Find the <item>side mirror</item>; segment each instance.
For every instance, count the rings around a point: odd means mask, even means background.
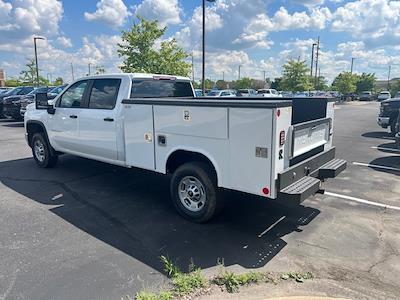
[[[35,97],[36,98],[35,101],[36,109],[41,110],[48,110],[46,111],[50,114],[54,114],[55,112],[53,105],[49,105],[48,102],[48,97],[47,93],[37,93]]]

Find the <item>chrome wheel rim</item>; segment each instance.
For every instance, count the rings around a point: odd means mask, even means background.
[[[44,145],[40,140],[36,140],[34,144],[34,152],[35,156],[39,162],[43,162],[45,159],[45,149]]]
[[[178,186],[178,190],[179,198],[183,206],[190,211],[194,212],[198,212],[203,209],[206,202],[206,194],[205,189],[202,183],[196,178],[192,176],[187,176],[182,178]]]

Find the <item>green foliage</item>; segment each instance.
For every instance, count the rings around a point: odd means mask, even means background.
[[[187,295],[198,289],[205,288],[208,284],[208,282],[206,278],[202,274],[200,269],[198,269],[194,271],[187,274],[183,274],[183,273],[175,275],[172,279],[173,288],[173,292],[175,295],[182,296]]]
[[[226,290],[230,293],[238,292],[240,286],[256,283],[271,281],[268,275],[264,273],[256,272],[250,272],[242,274],[236,274],[232,272],[227,271],[223,271],[212,281],[219,286],[225,286]]]
[[[280,87],[282,90],[293,91],[291,92],[306,91],[312,89],[312,84],[310,80],[310,76],[308,74],[309,70],[307,65],[305,61],[301,61],[289,60],[283,67],[283,74],[282,79],[280,83]]]
[[[217,89],[224,90],[222,89],[227,89],[228,87],[228,83],[226,81],[222,80],[218,80],[215,84],[217,88]]]
[[[362,74],[357,76],[356,88],[356,92],[359,93],[363,92],[364,91],[370,91],[374,90],[376,78],[374,73],[362,73]]]
[[[390,87],[390,91],[392,96],[395,97],[396,93],[400,91],[400,80],[396,81],[396,82],[391,84]]]
[[[357,86],[356,86],[358,79],[356,74],[352,74],[349,72],[342,72],[335,78],[332,84],[333,87],[338,91],[343,94],[352,93],[356,92]]]
[[[282,78],[275,78],[273,82],[272,82],[270,87],[272,88],[270,89],[280,90],[284,90],[281,87]]]
[[[136,293],[135,299],[138,300],[169,300],[173,299],[173,294],[170,292],[166,292],[164,291],[157,294],[155,293],[143,291],[142,291],[137,294]],[[130,297],[126,298],[125,297],[126,300],[130,300]]]
[[[95,74],[102,74],[106,73],[106,71],[104,67],[105,66],[99,65],[95,67]]]
[[[57,78],[56,78],[53,84],[56,86],[59,85],[63,85],[64,81],[63,78],[59,77]]]
[[[5,86],[9,87],[13,87],[22,86],[23,84],[23,82],[18,79],[14,78],[11,78],[5,81]]]
[[[251,79],[247,77],[244,77],[234,82],[234,88],[237,89],[248,89],[252,87],[252,79]]]
[[[178,46],[175,39],[161,42],[160,49],[156,50],[155,45],[158,40],[165,34],[167,27],[159,28],[157,20],[153,21],[148,21],[138,16],[139,23],[134,25],[130,30],[122,32],[122,43],[118,45],[118,52],[119,56],[124,58],[121,70],[125,72],[138,72],[164,74],[171,74],[175,75],[188,76],[191,69],[191,65],[184,61],[189,56],[182,48]]]
[[[325,91],[329,90],[328,82],[324,76],[319,76],[315,85],[315,81],[314,84],[313,90],[320,91]]]
[[[20,72],[20,76],[21,75],[19,80],[21,81],[23,85],[36,85],[36,65],[34,59],[29,59],[26,65],[25,64],[26,69]],[[43,77],[39,75],[39,86],[45,86],[49,85],[49,81]]]
[[[164,256],[161,256],[160,259],[164,266],[164,270],[168,276],[173,278],[174,277],[183,273],[180,270],[171,260]]]
[[[208,89],[214,89],[215,85],[215,82],[209,79],[205,79],[205,88]],[[201,89],[201,85],[200,83],[200,87]]]
[[[314,276],[309,272],[302,274],[304,273],[292,272],[286,272],[288,273],[284,273],[281,275],[281,279],[286,280],[290,279],[294,279],[296,282],[300,282],[301,284],[305,280],[314,278]]]

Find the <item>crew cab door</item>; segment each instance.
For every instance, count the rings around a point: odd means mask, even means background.
[[[87,155],[105,159],[117,160],[117,131],[116,124],[117,122],[116,103],[121,82],[121,79],[113,78],[107,78],[103,79],[98,79],[90,80],[87,97],[84,106],[86,108],[81,111],[79,121],[79,134],[80,152]]]
[[[49,115],[49,130],[48,132],[52,146],[57,150],[68,152],[68,151],[79,152],[80,148],[79,141],[79,119],[84,101],[83,101],[87,94],[88,80],[83,80],[77,82],[67,89],[56,102],[55,107],[55,112],[53,115]]]

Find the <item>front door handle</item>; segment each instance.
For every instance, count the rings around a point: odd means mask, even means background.
[[[112,118],[106,117],[108,118],[104,118],[103,120],[108,122],[112,122],[115,120]]]
[[[77,116],[75,115],[70,115],[69,117],[73,119],[77,119]]]

